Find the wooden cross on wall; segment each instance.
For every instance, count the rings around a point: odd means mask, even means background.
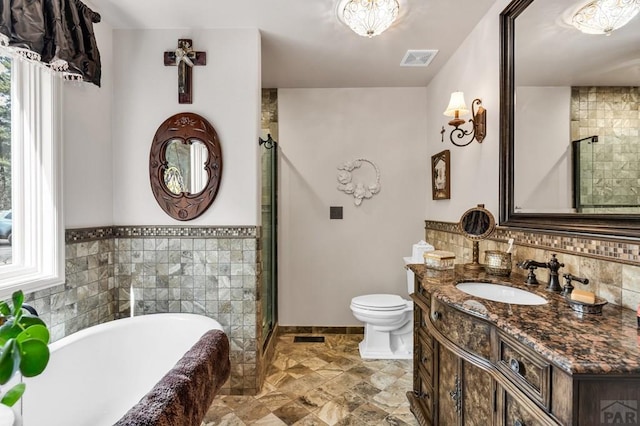
[[[192,104],[192,66],[206,65],[206,52],[197,52],[192,49],[192,39],[178,39],[178,48],[174,51],[164,52],[164,66],[178,66],[178,99],[180,104]]]

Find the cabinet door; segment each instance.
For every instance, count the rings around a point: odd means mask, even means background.
[[[494,410],[494,382],[488,372],[468,362],[463,362],[462,365],[463,372],[462,376],[463,406],[463,417],[465,426],[487,426],[493,424]]]
[[[468,362],[464,361],[452,352],[438,344],[438,365],[437,390],[438,424],[445,426],[454,425],[477,426],[489,426],[494,424],[494,393],[495,385],[493,380],[488,372]]]
[[[437,388],[438,425],[449,426],[462,425],[462,379],[460,375],[460,358],[442,346],[442,345],[438,345],[438,367]]]

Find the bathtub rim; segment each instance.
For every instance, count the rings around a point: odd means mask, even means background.
[[[191,313],[152,313],[154,314],[139,315],[132,317],[127,317],[113,320],[98,324],[79,330],[49,344],[49,351],[53,352],[89,336],[100,333],[105,330],[121,328],[131,325],[155,320],[168,321],[195,321],[203,323],[211,323],[210,329],[217,329],[225,331],[222,325],[216,320],[210,317],[204,315]]]

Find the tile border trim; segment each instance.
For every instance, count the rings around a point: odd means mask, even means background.
[[[611,239],[600,238],[596,236],[571,236],[556,234],[552,232],[523,230],[516,228],[506,228],[498,226],[492,236],[487,239],[496,241],[505,242],[512,237],[517,245],[548,249],[571,254],[633,265],[638,265],[640,261],[640,243]],[[425,230],[432,230],[460,234],[458,223],[425,220]]]
[[[169,238],[260,238],[260,227],[256,226],[215,226],[211,227],[193,226],[173,226],[151,225],[144,225],[140,226],[109,226],[73,229],[67,229],[65,232],[65,243],[76,243],[108,239],[113,238],[146,238],[150,237]]]

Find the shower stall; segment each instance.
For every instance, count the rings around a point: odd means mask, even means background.
[[[640,86],[579,86],[571,88],[571,125],[573,164],[573,206],[577,212],[597,214],[640,214],[640,140],[638,128],[638,120],[640,109]]]
[[[262,200],[261,204],[262,226],[262,263],[263,267],[261,279],[262,309],[262,329],[263,345],[267,342],[275,326],[276,320],[277,257],[277,165],[278,147],[269,134],[267,141],[262,144],[261,153],[262,175]]]
[[[577,212],[586,213],[640,213],[640,172],[637,167],[638,161],[638,146],[640,141],[624,141],[619,138],[611,137],[600,137],[596,135],[572,141],[573,173],[573,206]]]

